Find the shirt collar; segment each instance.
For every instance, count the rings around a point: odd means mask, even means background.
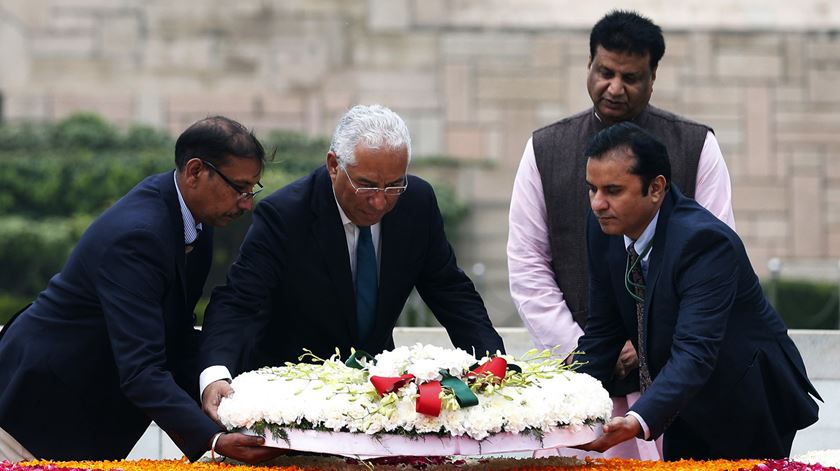
[[[340,204],[337,199],[334,188],[332,188],[333,192],[333,194],[339,213],[342,222],[342,226],[346,226],[348,224],[352,224],[352,222],[343,210]]]
[[[183,222],[184,224],[184,239],[185,245],[193,244],[197,238],[199,233],[202,229],[202,224],[196,224],[195,220],[184,200],[180,191],[177,179],[177,171],[173,171],[173,177],[178,198]]]
[[[625,235],[624,236],[625,249],[629,250],[630,245],[635,243],[636,252],[640,254],[646,250],[649,244],[652,244],[659,215],[659,209],[656,213],[648,225],[637,240],[634,240]],[[647,260],[650,255],[650,250],[648,252],[642,260]]]

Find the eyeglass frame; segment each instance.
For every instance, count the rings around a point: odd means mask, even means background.
[[[259,182],[255,183],[258,188],[256,191],[244,191],[239,185],[235,183],[220,171],[215,165],[208,161],[200,158],[200,161],[218,174],[222,178],[224,182],[237,192],[239,200],[253,200],[257,194],[264,190],[264,186]]]
[[[339,164],[339,167],[343,170],[355,193],[354,195],[366,197],[374,196],[381,191],[384,196],[391,196],[389,197],[399,196],[407,190],[408,184],[407,173],[404,177],[404,185],[394,186],[388,186],[383,188],[375,187],[357,187],[350,176],[345,166]],[[398,190],[397,192],[393,192],[393,190]],[[392,189],[392,192],[387,192]],[[361,190],[364,193],[360,193]]]

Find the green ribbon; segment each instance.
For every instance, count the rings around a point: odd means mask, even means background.
[[[441,371],[443,378],[440,382],[442,387],[445,387],[452,390],[460,407],[463,408],[474,406],[478,404],[478,398],[464,382],[442,370]]]
[[[363,367],[359,360],[364,360],[369,363],[375,364],[375,360],[373,356],[366,352],[362,350],[357,350],[346,360],[345,365],[348,367],[358,369],[363,369]]]

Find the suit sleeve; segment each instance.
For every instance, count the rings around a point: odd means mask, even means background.
[[[588,217],[587,240],[589,279],[589,313],[584,333],[578,344],[578,348],[583,354],[575,359],[585,364],[578,371],[589,374],[605,384],[612,378],[614,368],[623,345],[630,336],[626,330],[622,321],[616,295],[611,282],[609,257],[609,237],[602,232],[594,216],[590,212]]]
[[[710,231],[698,231],[685,245],[683,250],[677,249],[673,255],[675,261],[673,287],[667,284],[657,285],[656,289],[675,289],[678,302],[675,328],[669,358],[648,389],[631,409],[641,415],[650,427],[652,440],[662,434],[669,423],[708,381],[716,366],[719,352],[725,334],[737,291],[738,268],[732,261],[737,257],[732,243],[722,233]]]
[[[257,334],[267,326],[270,320],[268,310],[262,308],[269,298],[271,288],[279,285],[281,274],[285,272],[286,258],[283,254],[286,237],[281,218],[269,202],[265,201],[258,204],[253,216],[253,221],[242,244],[238,258],[230,268],[225,285],[214,289],[205,314],[202,343],[199,363],[202,370],[210,366],[223,365],[235,375],[242,369],[243,362],[254,346],[253,341]]]
[[[222,429],[203,413],[197,403],[177,384],[168,368],[165,347],[166,332],[162,302],[168,290],[179,289],[179,283],[166,273],[171,273],[172,253],[152,232],[139,230],[130,233],[115,242],[105,253],[96,275],[96,286],[122,390],[128,400],[140,409],[170,435],[182,451],[192,460],[199,458],[208,448],[210,436]],[[187,317],[192,313],[179,313]]]
[[[428,194],[428,214],[424,216],[429,219],[428,250],[416,287],[419,294],[441,324],[445,327],[454,346],[470,352],[474,349],[477,356],[498,351],[504,352],[503,341],[492,325],[483,302],[469,277],[458,267],[454,252],[445,235],[442,217],[433,192],[429,187]]]

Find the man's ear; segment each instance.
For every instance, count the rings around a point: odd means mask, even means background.
[[[332,151],[327,152],[327,161],[326,163],[328,171],[331,176],[335,176],[337,174],[338,166],[337,155]]]
[[[204,166],[200,158],[193,158],[185,163],[183,174],[186,182],[189,187],[194,187],[198,184],[199,178]]]
[[[656,203],[661,202],[664,197],[667,187],[667,181],[663,175],[659,175],[650,182],[649,188],[649,194],[651,198],[652,202]]]

